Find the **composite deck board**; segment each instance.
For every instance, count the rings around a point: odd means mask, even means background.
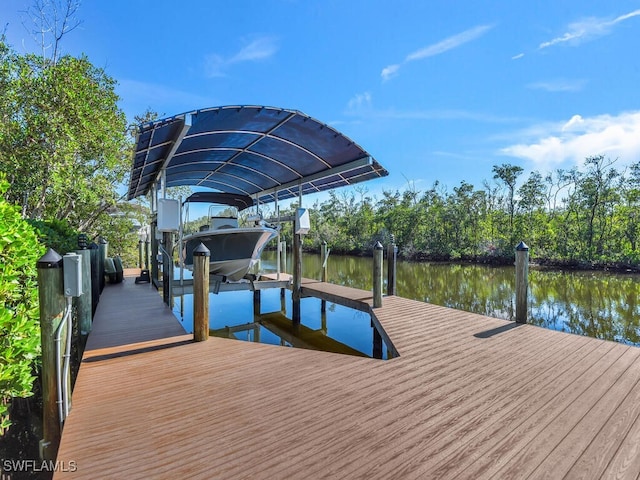
[[[193,343],[151,286],[134,284],[130,277],[121,285],[107,285],[100,304],[73,395],[73,409],[65,425],[58,459],[77,461],[77,472],[57,472],[54,478],[258,478],[563,478],[637,478],[640,472],[640,349],[464,312],[396,297],[384,297],[383,307],[371,310],[401,356],[386,361],[308,350],[286,348],[212,337],[207,342]],[[370,292],[304,279],[305,293],[339,297],[367,308],[372,304]]]

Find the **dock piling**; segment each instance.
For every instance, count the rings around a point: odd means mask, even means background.
[[[321,269],[321,282],[328,282],[328,256],[330,251],[327,247],[327,242],[323,241],[321,248],[321,260],[322,264]],[[326,313],[326,301],[321,299],[321,313]]]
[[[193,285],[194,291],[193,295],[194,309],[194,320],[193,324],[194,336],[194,341],[198,342],[207,340],[209,336],[209,266],[210,252],[204,244],[202,243],[193,251],[193,259],[194,263],[193,272]]]
[[[373,258],[373,307],[376,308],[382,307],[382,297],[383,275],[383,245],[378,241],[374,247]]]
[[[388,264],[387,275],[387,296],[396,295],[396,272],[397,254],[398,250],[395,243],[395,239],[393,235],[391,235],[391,242],[388,247],[387,252],[387,260]]]
[[[285,273],[287,272],[287,256],[286,258],[287,253],[286,240],[285,242],[284,240],[279,243],[278,248],[279,253],[280,251],[280,272]]]
[[[172,256],[173,248],[173,232],[163,232],[163,253],[162,257],[163,261],[163,299],[166,305],[171,306],[172,301],[171,292],[171,284],[173,276],[173,260]]]
[[[293,273],[292,296],[293,305],[292,308],[292,322],[295,324],[299,324],[301,319],[300,305],[302,276],[302,267],[301,263],[302,259],[302,235],[300,234],[294,233],[293,238]]]
[[[527,323],[527,314],[528,278],[529,247],[522,240],[516,247],[516,260],[515,264],[516,276],[516,323]]]
[[[75,252],[81,256],[82,280],[82,293],[79,297],[75,297],[73,301],[77,312],[77,318],[80,340],[80,344],[78,350],[78,358],[81,359],[87,337],[90,332],[92,327],[91,289],[91,255],[90,250],[82,247]]]
[[[40,453],[43,460],[55,460],[60,440],[61,432],[60,420],[58,414],[55,333],[64,316],[65,304],[63,285],[62,257],[51,248],[37,262],[39,304],[42,355],[42,375],[43,427],[43,438],[40,443]]]

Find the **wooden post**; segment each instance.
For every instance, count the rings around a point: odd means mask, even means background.
[[[158,285],[159,272],[158,263],[158,254],[159,252],[157,236],[157,219],[153,219],[155,220],[151,224],[151,256],[150,260],[151,272],[151,279],[154,286],[157,287]]]
[[[292,296],[293,303],[292,320],[294,324],[299,324],[301,319],[300,314],[301,284],[302,272],[302,268],[301,264],[302,260],[302,235],[294,233],[293,258],[293,273]]]
[[[149,246],[150,242],[148,236],[146,242],[145,240],[144,253],[144,269],[149,269]]]
[[[81,360],[87,337],[92,327],[91,296],[91,255],[89,250],[85,249],[80,249],[75,252],[81,256],[82,282],[82,295],[74,298],[73,302],[76,308],[79,334],[80,336],[80,345],[78,345],[78,359]]]
[[[396,295],[396,274],[397,252],[398,251],[393,234],[391,237],[391,242],[388,247],[387,254],[387,261],[388,265],[387,272],[387,296]]]
[[[287,272],[287,252],[286,241],[282,240],[284,241],[281,241],[278,248],[280,249],[280,270],[283,274]]]
[[[328,255],[327,242],[323,241],[321,248],[321,260],[322,264],[321,269],[321,282],[328,282]],[[326,313],[326,300],[321,300],[321,313]]]
[[[140,240],[139,239],[138,246],[138,266],[141,270],[143,267],[143,242]]]
[[[104,267],[106,259],[108,255],[108,243],[106,239],[100,238],[98,243],[99,251],[99,262],[98,266],[99,274],[99,280],[100,295],[104,289],[105,283],[105,272]]]
[[[194,341],[198,342],[207,340],[209,336],[209,270],[210,252],[204,244],[202,243],[193,251],[193,282],[194,294],[193,298],[194,306]]]
[[[383,245],[378,241],[374,247],[373,258],[373,307],[377,308],[382,306],[382,297],[383,275]]]
[[[172,273],[173,259],[171,256],[173,248],[173,232],[163,232],[163,256],[162,254],[163,262],[163,300],[166,305],[171,306],[171,289]]]
[[[520,242],[516,248],[516,262],[515,266],[516,272],[516,322],[521,323],[527,323],[528,272],[529,248],[524,242]]]
[[[321,271],[321,282],[328,282],[328,255],[327,242],[323,241],[321,248],[321,260],[322,264]]]
[[[56,354],[55,341],[55,332],[64,316],[65,303],[63,289],[62,257],[50,248],[37,262],[40,323],[41,336],[42,370],[43,438],[40,442],[40,450],[43,460],[55,460],[59,444],[61,431],[57,400]]]
[[[286,241],[282,241],[278,242],[278,248],[277,246],[278,256],[278,270],[282,273],[286,273],[287,264],[286,257]],[[280,292],[281,299],[285,297],[285,289],[281,287]],[[278,274],[278,281],[280,278]]]
[[[97,244],[93,243],[89,245],[91,268],[91,301],[92,315],[95,313],[100,296],[100,270],[99,265],[100,261],[99,252],[99,248]]]

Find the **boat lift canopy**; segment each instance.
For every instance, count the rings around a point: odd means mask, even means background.
[[[333,128],[299,111],[263,106],[223,106],[194,111],[139,125],[128,193],[129,200],[145,194],[163,177],[165,187],[186,185],[206,188],[221,192],[251,196],[259,202],[264,203],[327,190],[385,176],[389,173],[356,143]]]
[[[192,194],[183,201],[183,204],[188,203],[214,203],[228,205],[236,207],[239,210],[243,210],[255,204],[254,200],[250,197],[246,195],[211,192],[206,191],[204,192],[197,192]]]

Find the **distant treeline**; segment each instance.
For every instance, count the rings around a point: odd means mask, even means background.
[[[521,167],[506,164],[492,167],[493,181],[485,181],[480,189],[464,181],[450,191],[436,182],[428,190],[420,191],[411,184],[403,191],[384,191],[381,198],[371,197],[364,186],[351,191],[332,191],[328,200],[311,207],[312,230],[304,239],[305,250],[317,250],[324,240],[335,253],[368,254],[377,240],[387,245],[393,234],[401,258],[416,260],[464,260],[501,263],[513,261],[515,247],[521,240],[528,244],[532,261],[557,265],[584,267],[597,266],[634,267],[639,265],[638,235],[640,231],[640,162],[623,169],[616,168],[615,161],[602,156],[588,157],[581,168],[566,170],[558,169],[545,176],[534,170],[525,180],[521,178],[523,171]],[[283,230],[286,240],[291,242],[291,227],[287,224]]]

